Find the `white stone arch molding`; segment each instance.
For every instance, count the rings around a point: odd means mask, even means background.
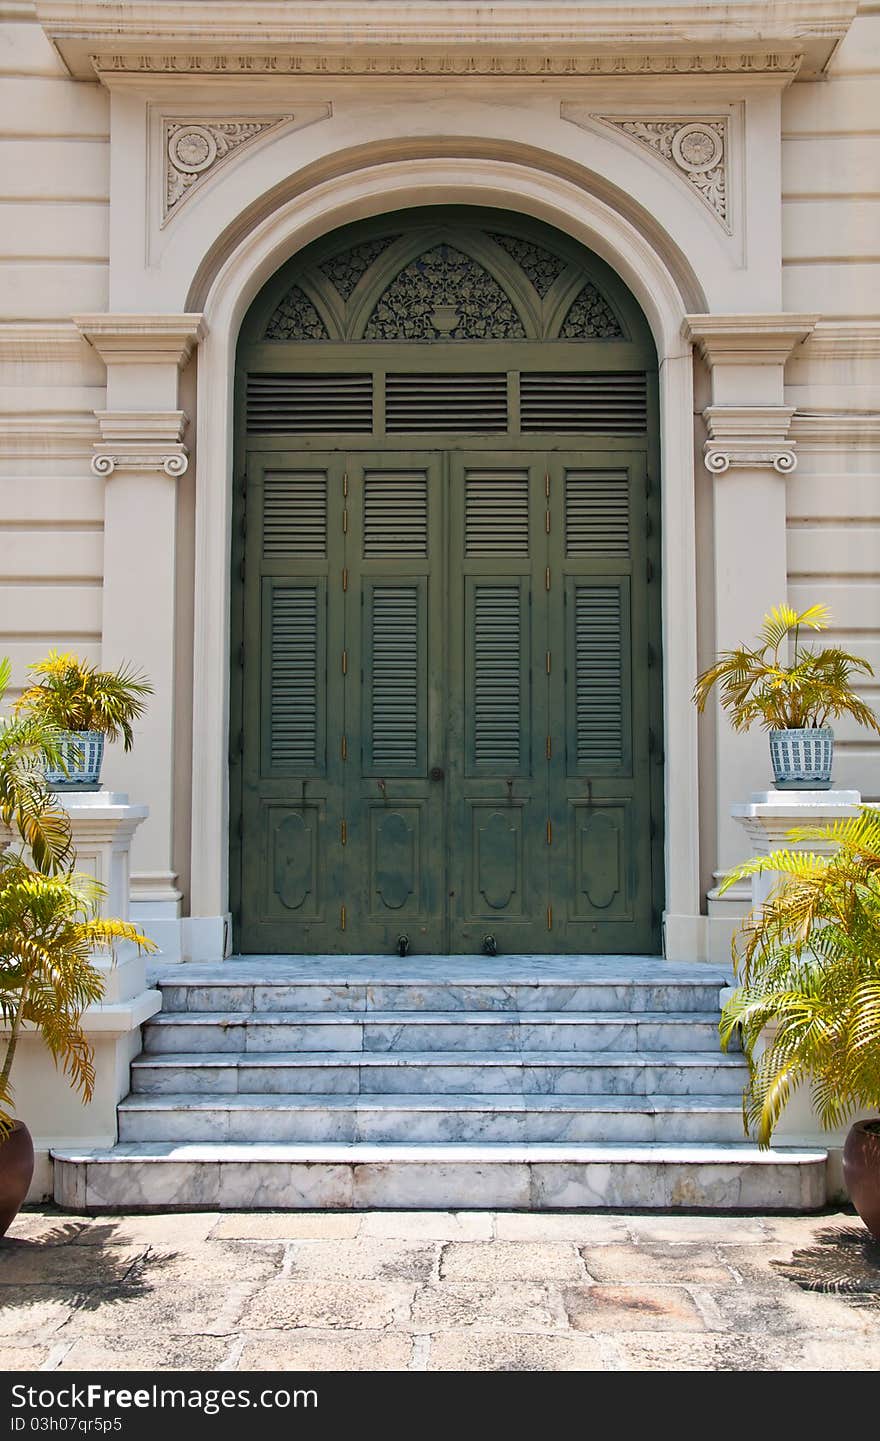
[[[568,178],[515,162],[458,157],[383,162],[323,181],[283,203],[253,226],[225,255],[203,298],[207,334],[200,348],[196,440],[197,487],[195,553],[194,737],[192,812],[192,916],[216,924],[228,916],[230,551],[233,471],[233,380],[238,330],[252,300],[279,266],[315,239],[356,219],[431,204],[465,204],[517,211],[545,221],[585,244],[614,268],[642,306],[654,335],[660,365],[663,549],[662,586],[664,659],[666,910],[667,952],[671,956],[696,955],[700,903],[696,717],[690,699],[696,668],[696,616],[692,354],[680,331],[688,306],[661,251],[612,206]]]

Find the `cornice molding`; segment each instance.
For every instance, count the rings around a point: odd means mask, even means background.
[[[109,82],[124,77],[264,77],[268,76],[397,78],[402,77],[480,78],[579,77],[614,79],[710,75],[773,76],[789,82],[800,70],[803,55],[797,50],[740,49],[733,51],[601,51],[547,46],[539,53],[528,50],[367,51],[332,51],[264,54],[252,51],[151,53],[123,51],[103,51],[90,54],[88,75]]]
[[[618,0],[573,0],[535,5],[532,0],[437,4],[430,0],[324,0],[317,6],[310,0],[213,0],[210,5],[191,0],[36,0],[36,15],[72,73],[82,78],[107,71],[143,68],[187,74],[208,64],[210,73],[262,69],[270,72],[367,73],[422,73],[437,61],[437,73],[480,73],[483,59],[499,73],[614,73],[623,56],[671,60],[672,71],[697,54],[717,69],[754,70],[754,56],[763,55],[759,68],[821,70],[856,15],[857,0],[681,0],[635,5]]]
[[[73,317],[74,325],[107,364],[167,364],[182,367],[206,332],[204,318],[200,313],[176,314],[87,314]]]
[[[49,455],[59,458],[77,458],[88,454],[96,435],[97,427],[93,412],[42,411],[38,412],[8,412],[0,414],[0,453],[19,458],[42,458]]]
[[[780,474],[788,474],[795,470],[797,463],[794,443],[788,438],[794,407],[779,406],[765,407],[756,406],[712,405],[702,411],[710,438],[704,443],[704,466],[713,475],[722,475],[732,468],[771,467]]]
[[[709,366],[722,365],[784,364],[795,348],[812,334],[819,316],[800,314],[757,314],[693,314],[685,316],[681,332],[683,339],[697,346]]]
[[[796,412],[791,423],[791,435],[803,448],[822,449],[838,449],[842,447],[858,449],[880,449],[880,412],[834,412],[818,413]]]
[[[63,322],[29,322],[5,322],[0,325],[0,362],[14,363],[76,360],[83,351],[84,338],[74,324]]]
[[[94,444],[91,468],[95,475],[108,479],[116,470],[157,472],[175,478],[185,473],[188,466],[188,450],[181,440],[189,420],[184,411],[96,411],[95,415],[102,438]]]
[[[820,321],[804,344],[802,359],[826,359],[835,360],[858,359],[880,359],[880,321]]]

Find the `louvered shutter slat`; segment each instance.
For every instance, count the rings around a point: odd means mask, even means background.
[[[507,428],[507,380],[505,374],[473,375],[389,374],[386,378],[385,396],[386,430],[390,433],[414,431],[467,431],[481,433],[504,432]]]
[[[289,557],[325,557],[327,553],[327,479],[324,473],[267,472],[264,478],[263,503],[263,554],[266,559],[279,559]]]
[[[383,474],[379,472],[367,473],[364,482],[364,559],[370,559],[385,555],[423,557],[428,554],[428,482],[425,472]]]
[[[369,747],[374,771],[395,773],[418,768],[420,719],[419,590],[416,586],[374,586],[371,598],[371,665],[369,707],[370,732]]]
[[[318,591],[315,586],[291,585],[276,585],[272,591],[270,614],[270,760],[273,768],[313,770],[319,765],[319,628]]]
[[[338,432],[371,433],[373,426],[373,380],[370,374],[301,374],[249,374],[247,381],[247,426],[249,431],[263,433],[333,433]]]
[[[566,554],[573,557],[628,556],[630,544],[630,504],[628,471],[606,471],[567,472],[565,482],[565,536]]]
[[[522,635],[521,594],[518,585],[477,584],[474,589],[473,606],[473,762],[478,769],[515,773],[519,770],[521,759],[522,683],[521,648]]]
[[[465,556],[490,555],[529,556],[529,472],[485,472],[469,471],[465,483]]]
[[[635,374],[523,373],[520,378],[521,429],[525,433],[553,431],[620,434],[643,434],[647,428],[647,384],[645,374]]]
[[[618,585],[591,584],[575,586],[575,701],[576,751],[578,767],[589,769],[598,765],[603,769],[621,767],[624,759],[624,620],[621,591]]]

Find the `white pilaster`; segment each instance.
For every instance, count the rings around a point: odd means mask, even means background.
[[[794,409],[784,404],[784,365],[793,348],[812,332],[817,316],[783,315],[690,315],[685,320],[683,334],[698,346],[711,371],[711,403],[701,412],[707,430],[703,460],[713,484],[714,644],[716,653],[752,639],[766,612],[787,598],[785,477],[796,468],[796,449],[788,433]],[[735,800],[771,776],[767,735],[756,728],[744,735],[734,733],[715,696],[714,717],[716,736],[715,803],[716,826],[714,868],[718,880],[744,855],[743,842],[730,813]],[[748,905],[742,888],[719,897],[715,887],[708,897],[710,957],[720,960],[727,957],[732,932]]]
[[[105,503],[102,662],[109,669],[126,660],[147,673],[154,688],[145,717],[137,724],[135,749],[127,756],[115,746],[104,761],[109,782],[150,797],[150,817],[135,840],[132,862],[133,917],[158,941],[167,960],[180,958],[180,899],[174,862],[173,819],[177,549],[177,478],[187,470],[186,415],[178,406],[179,371],[202,335],[201,316],[104,315],[78,317],[76,323],[107,365],[107,409],[96,412],[101,438],[95,445],[91,468],[106,479]]]

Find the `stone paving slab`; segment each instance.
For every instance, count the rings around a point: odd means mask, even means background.
[[[211,1212],[85,1217],[47,1207],[23,1212],[0,1245],[0,1369],[7,1371],[132,1371],[546,1370],[880,1370],[880,1249],[851,1212],[815,1216],[445,1212]]]

